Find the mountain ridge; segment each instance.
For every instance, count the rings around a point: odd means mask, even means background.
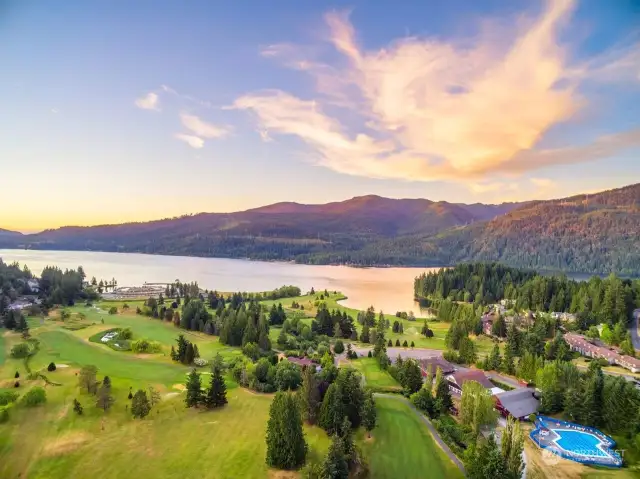
[[[446,265],[469,260],[501,261],[518,266],[604,273],[613,271],[640,274],[640,245],[636,236],[640,228],[640,183],[593,194],[556,199],[494,205],[453,203],[423,199],[392,199],[374,195],[359,196],[343,201],[320,204],[282,202],[233,213],[202,213],[152,221],[83,227],[69,226],[28,235],[0,235],[0,247],[110,251],[195,256],[210,256],[267,260],[287,260],[315,264],[389,265],[408,266]]]

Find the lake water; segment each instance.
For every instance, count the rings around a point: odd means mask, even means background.
[[[419,306],[413,300],[413,279],[424,271],[436,270],[440,268],[355,268],[343,266],[322,266],[216,258],[205,258],[119,253],[62,251],[0,250],[0,257],[7,263],[18,261],[21,265],[25,264],[38,276],[46,265],[55,265],[62,269],[83,267],[88,278],[95,276],[98,280],[115,278],[120,286],[135,286],[147,282],[172,282],[178,279],[183,282],[197,281],[201,288],[223,291],[244,291],[251,292],[272,290],[283,285],[296,285],[306,292],[313,287],[317,290],[339,290],[349,298],[341,304],[358,309],[365,309],[371,305],[388,313],[399,311],[414,311],[418,316]]]

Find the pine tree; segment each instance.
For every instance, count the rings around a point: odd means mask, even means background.
[[[318,418],[319,408],[321,404],[320,397],[320,393],[315,373],[311,368],[305,368],[303,371],[303,379],[302,386],[299,392],[300,401],[303,419],[310,424],[315,424]]]
[[[343,440],[338,434],[334,435],[328,452],[322,467],[322,478],[331,479],[348,479],[349,475],[349,468],[346,456],[344,452],[344,447]]]
[[[514,375],[515,373],[515,368],[514,357],[511,348],[506,347],[501,367],[501,371],[507,374]]]
[[[440,412],[444,413],[448,411],[453,405],[453,403],[448,385],[448,381],[443,377],[442,369],[438,367],[436,372],[435,387],[435,398],[438,402],[441,408]]]
[[[76,399],[74,399],[73,404],[73,409],[76,414],[81,415],[83,414],[83,408],[80,402]]]
[[[183,363],[187,365],[188,365],[192,364],[195,358],[195,351],[192,343],[188,341],[185,350],[185,354],[183,359]]]
[[[602,369],[597,365],[590,370],[586,381],[582,403],[583,413],[583,417],[582,421],[587,425],[595,427],[599,427],[602,423],[603,407],[603,399],[604,379]]]
[[[338,432],[343,419],[345,415],[344,406],[342,400],[342,392],[339,385],[334,382],[328,388],[321,406],[319,420],[319,425],[330,434],[334,434]]]
[[[147,416],[151,410],[151,405],[149,401],[145,390],[138,390],[133,396],[131,407],[131,411],[134,418],[143,418]]]
[[[500,351],[498,343],[495,343],[491,353],[488,360],[488,365],[491,370],[499,371],[502,361],[502,359],[500,355]]]
[[[196,407],[202,403],[201,378],[194,367],[187,377],[186,388],[186,394],[185,401],[186,407]]]
[[[423,384],[421,370],[417,362],[413,359],[406,359],[403,364],[403,372],[402,383],[406,391],[409,395],[416,392],[420,390]]]
[[[292,394],[279,391],[276,395],[270,407],[266,438],[267,449],[266,460],[268,466],[283,469],[296,469],[304,463],[307,451],[307,446],[303,432],[302,421],[299,408]]]
[[[377,421],[377,413],[374,399],[371,391],[367,391],[363,405],[362,417],[362,421],[364,426],[367,431],[368,437],[371,437],[371,431],[375,428]]]
[[[106,413],[109,410],[115,400],[111,394],[111,382],[109,377],[105,376],[103,381],[98,391],[97,397],[96,406],[103,409]]]
[[[220,366],[221,358],[213,363],[212,373],[210,386],[204,398],[204,402],[207,408],[214,408],[221,407],[227,404],[226,387],[222,373],[222,370]]]

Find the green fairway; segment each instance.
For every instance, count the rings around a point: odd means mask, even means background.
[[[373,432],[371,440],[365,439],[365,435],[361,435],[360,442],[368,459],[372,477],[379,479],[420,479],[427,478],[438,479],[463,478],[462,473],[446,455],[435,442],[427,428],[418,416],[400,399],[377,397],[376,402],[378,414],[378,425]]]
[[[37,338],[41,340],[41,348],[44,354],[38,354],[34,359],[35,364],[44,364],[51,358],[56,358],[55,361],[74,364],[79,366],[91,364],[96,366],[101,373],[138,381],[144,381],[168,385],[184,382],[184,376],[187,371],[186,367],[175,364],[159,362],[152,359],[145,359],[137,358],[122,352],[117,352],[102,346],[86,342],[63,331],[47,331],[39,334]]]
[[[386,371],[381,370],[376,358],[358,358],[360,359],[350,361],[349,364],[360,371],[365,376],[366,386],[378,389],[395,389],[399,390],[402,389],[399,383]]]

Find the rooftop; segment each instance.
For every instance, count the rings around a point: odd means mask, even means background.
[[[524,417],[537,412],[539,405],[539,401],[534,395],[534,391],[528,388],[519,388],[496,395],[497,399],[503,408],[510,413],[513,417],[518,418]]]

